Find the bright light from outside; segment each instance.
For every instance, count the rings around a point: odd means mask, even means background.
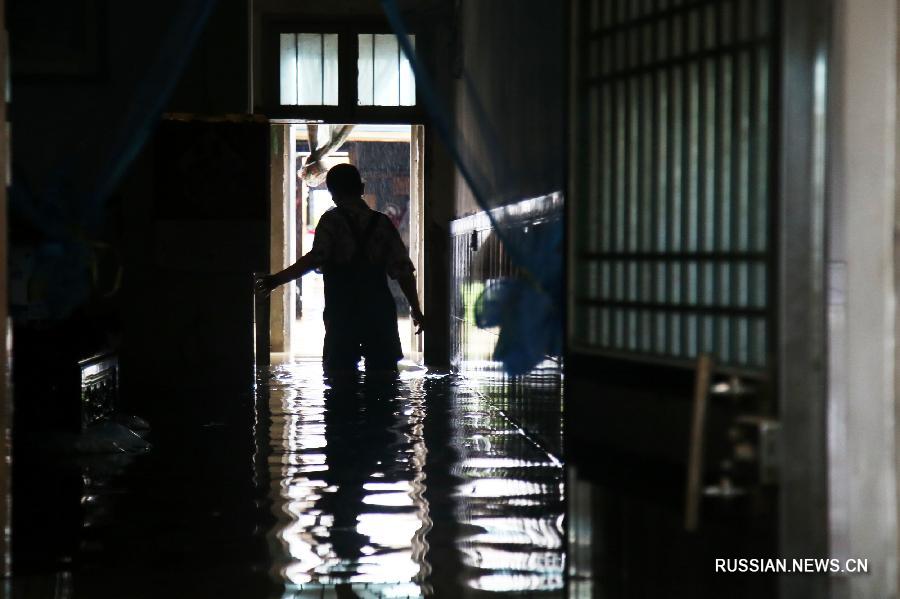
[[[280,34],[280,105],[338,105],[338,34],[307,34]]]
[[[359,44],[358,71],[358,104],[365,106],[412,106],[416,104],[416,96],[415,79],[411,65],[400,47],[396,37],[391,34],[360,34],[358,38]],[[415,47],[415,36],[409,36],[411,44]]]

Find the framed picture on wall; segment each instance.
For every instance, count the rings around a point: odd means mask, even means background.
[[[87,82],[101,80],[106,73],[107,0],[9,0],[7,4],[7,24],[9,35],[12,80],[34,83],[64,79]]]

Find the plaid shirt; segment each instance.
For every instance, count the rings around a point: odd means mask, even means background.
[[[383,264],[388,275],[394,279],[413,274],[414,268],[407,249],[396,228],[386,216],[370,209],[361,199],[356,202],[347,203],[342,206],[355,221],[359,230],[364,231],[373,214],[378,214],[378,222],[369,239],[366,249],[366,255],[371,264]],[[321,270],[327,270],[329,264],[344,264],[349,263],[354,253],[356,243],[352,232],[344,217],[333,208],[322,214],[316,229],[312,248],[309,252],[321,266]]]

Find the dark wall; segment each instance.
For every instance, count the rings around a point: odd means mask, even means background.
[[[136,404],[129,407],[144,414],[162,406],[147,406],[146,390],[170,386],[210,388],[238,384],[245,388],[252,379],[252,358],[250,272],[268,270],[268,125],[259,123],[165,122],[157,126],[121,187],[124,206],[121,228],[127,232],[122,250],[124,270],[121,304],[121,350],[123,398]],[[207,23],[167,105],[166,112],[210,116],[245,113],[248,105],[248,20],[246,0],[219,0]],[[152,401],[166,403],[162,397]]]
[[[219,0],[171,99],[168,110],[172,112],[187,112],[210,115],[246,113],[249,105],[249,34],[247,0]]]
[[[13,0],[7,4],[12,54],[12,126],[13,186],[19,190],[11,208],[10,235],[13,257],[12,272],[23,273],[18,290],[36,287],[27,265],[15,262],[53,241],[46,225],[77,232],[71,246],[88,248],[88,259],[71,262],[71,270],[52,283],[75,288],[89,286],[87,297],[74,297],[67,309],[46,317],[31,291],[12,298],[16,324],[15,371],[18,412],[26,416],[29,403],[66,406],[77,402],[77,360],[106,349],[138,348],[131,365],[123,364],[123,381],[135,370],[129,366],[153,364],[149,358],[166,348],[123,334],[143,328],[160,332],[173,322],[144,290],[178,289],[178,284],[154,278],[143,288],[144,265],[155,263],[160,255],[170,260],[186,246],[161,249],[158,235],[152,149],[141,150],[141,141],[148,136],[151,149],[158,125],[157,118],[127,120],[128,115],[154,115],[159,110],[207,114],[241,112],[247,107],[247,20],[245,0],[219,0],[201,33],[170,98],[161,92],[165,86],[153,85],[141,92],[177,17],[187,4],[178,0],[138,3],[95,0],[73,3],[60,0]],[[122,161],[124,179],[113,177],[117,189],[92,203],[89,198],[127,152],[134,151],[139,159]],[[251,230],[267,230],[256,215],[246,221]],[[117,138],[127,141],[125,151],[113,151]],[[91,277],[89,266],[99,269],[99,277]],[[119,271],[122,285],[115,283]]]
[[[129,231],[123,252],[126,269],[123,283],[122,312],[123,339],[121,350],[123,392],[133,394],[150,386],[210,389],[237,385],[248,390],[253,380],[252,295],[252,272],[268,271],[268,162],[269,126],[265,123],[194,122],[164,121],[133,170],[123,188],[126,203],[124,227]]]
[[[178,0],[160,0],[150,3],[100,1],[84,3],[90,8],[87,13],[71,13],[72,22],[57,24],[59,31],[98,37],[94,44],[70,64],[51,65],[35,47],[46,26],[45,21],[35,21],[34,14],[67,15],[64,0],[14,0],[8,3],[13,70],[11,116],[14,127],[14,162],[17,174],[38,187],[63,166],[76,163],[79,167],[73,176],[80,187],[88,188],[105,166],[102,146],[120,129],[126,110],[149,99],[137,95],[135,91],[159,53],[161,44],[181,4]],[[244,112],[247,102],[247,21],[245,0],[219,0],[172,97],[168,110],[204,113]],[[67,46],[61,43],[59,50],[64,52]]]
[[[460,37],[462,62],[457,83],[456,123],[460,147],[475,171],[483,174],[485,191],[491,204],[495,205],[561,190],[565,179],[565,118],[567,70],[566,2],[540,2],[536,0],[466,0],[462,2]],[[466,185],[458,181],[456,216],[474,213],[479,209]]]

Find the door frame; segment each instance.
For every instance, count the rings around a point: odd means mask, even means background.
[[[294,263],[307,248],[298,248],[296,244],[296,203],[297,179],[295,171],[297,157],[295,127],[307,124],[307,120],[291,119],[272,122],[270,206],[270,250],[272,271],[280,270]],[[423,312],[427,313],[424,272],[425,268],[425,126],[417,123],[402,123],[410,125],[410,225],[409,254],[417,274],[416,287]],[[284,285],[272,291],[270,316],[271,352],[292,353],[293,333],[292,333],[296,302],[296,286]],[[417,363],[422,363],[424,354],[424,333],[418,336],[411,325],[409,335],[410,359]]]

